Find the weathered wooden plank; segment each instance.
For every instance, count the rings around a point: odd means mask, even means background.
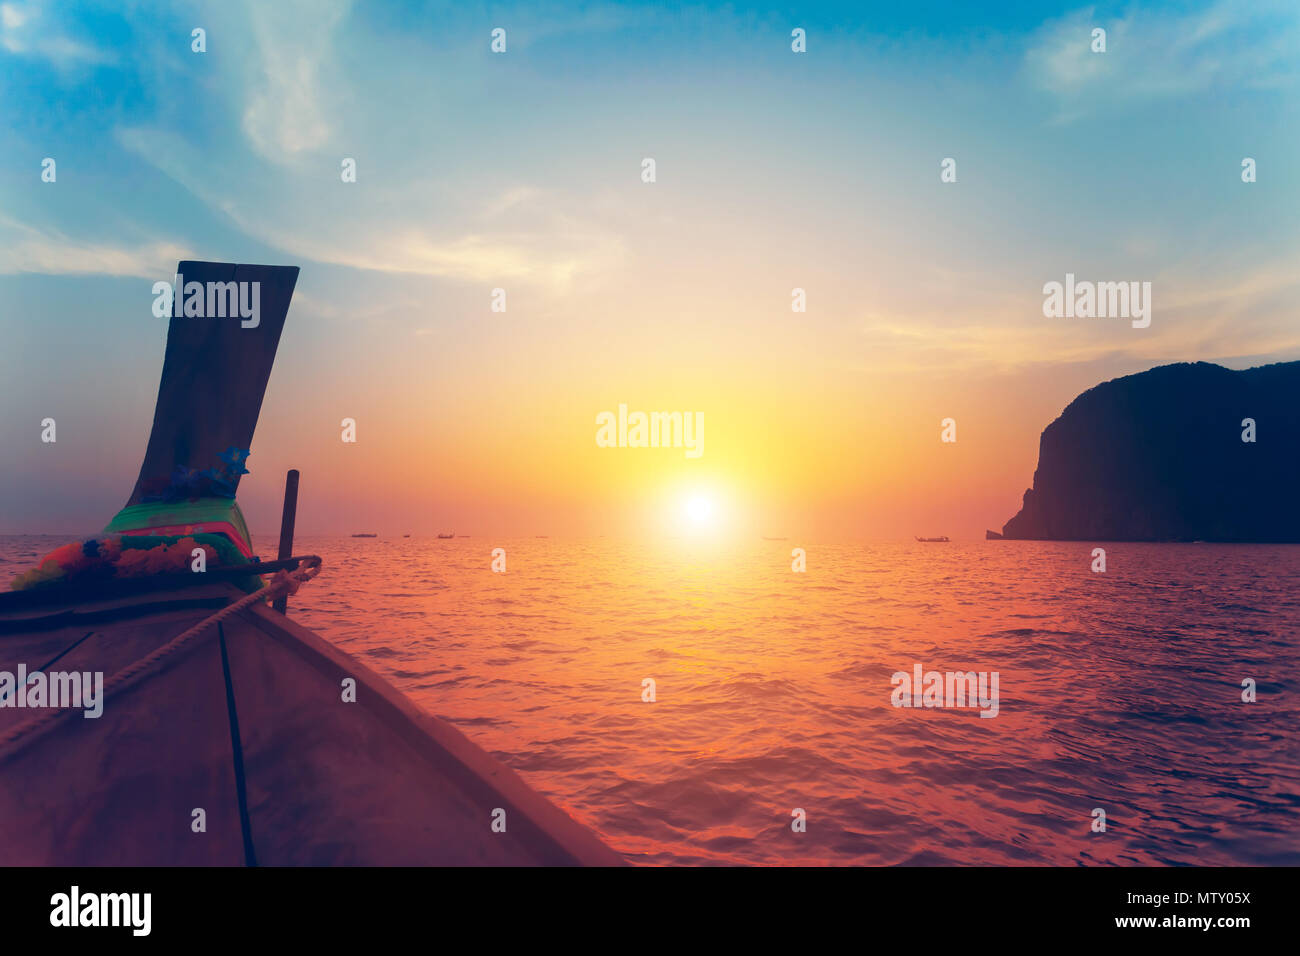
[[[224,686],[218,646],[214,638],[188,649],[165,672],[108,699],[98,720],[71,714],[50,731],[0,764],[0,865],[241,865],[243,859]],[[192,830],[193,810],[205,811],[206,833]]]
[[[240,725],[252,840],[259,864],[488,865],[573,864],[616,865],[622,861],[599,840],[447,723],[424,713],[376,674],[300,625],[258,604],[224,623],[233,692]],[[86,719],[75,712],[0,764],[0,864],[125,865],[236,865],[244,863],[224,673],[215,628],[139,683],[106,699],[102,718]],[[174,609],[118,621],[67,651],[54,669],[116,673],[212,613],[211,609]],[[33,669],[82,635],[66,630],[0,638],[0,670],[15,652]],[[241,593],[227,584],[201,589],[207,598],[236,599]],[[191,833],[190,813],[201,806],[207,813],[207,834]],[[0,708],[0,731],[33,712]],[[342,679],[356,680],[356,703],[343,702]],[[505,811],[506,832],[493,832],[491,819],[498,808]],[[90,609],[130,611],[128,602],[106,601]]]

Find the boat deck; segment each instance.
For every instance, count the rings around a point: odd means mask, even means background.
[[[92,720],[71,708],[49,729],[0,757],[0,863],[11,865],[615,865],[623,862],[617,854],[447,723],[424,713],[376,674],[284,615],[260,604],[234,615],[103,703],[103,716]],[[226,583],[80,604],[53,618],[50,608],[0,612],[0,671],[103,671],[105,681],[242,595]],[[46,711],[0,707],[0,735]],[[343,702],[343,679],[356,680],[356,703]],[[506,832],[492,832],[495,809],[505,809]],[[194,809],[206,815],[206,832],[193,832]],[[244,824],[240,807],[241,776],[247,810]]]

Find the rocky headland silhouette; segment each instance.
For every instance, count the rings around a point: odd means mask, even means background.
[[[1105,382],[1082,393],[1042,432],[1038,465],[1020,511],[1006,523],[1000,536],[1008,539],[1245,542],[1300,542],[1300,360],[1235,371],[1206,362],[1170,364]]]

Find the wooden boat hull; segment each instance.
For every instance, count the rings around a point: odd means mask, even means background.
[[[263,603],[248,606],[173,648],[172,641],[245,594],[220,576],[243,577],[239,567],[213,570],[203,585],[192,585],[188,567],[144,578],[117,574],[124,562],[116,549],[89,542],[66,551],[36,586],[0,596],[0,683],[19,684],[19,666],[31,672],[103,673],[103,715],[87,720],[81,708],[53,711],[0,705],[0,865],[614,865],[620,857],[451,726],[422,712],[375,673]],[[231,318],[172,315],[150,442],[131,497],[109,527],[111,533],[188,535],[215,522],[245,558],[253,550],[235,498],[298,274],[298,268],[185,261],[177,267],[187,283],[256,282],[262,308],[256,326]]]
[[[52,728],[0,757],[0,858],[8,865],[618,865],[622,858],[449,724],[424,713],[375,673],[286,617],[260,603],[228,618],[134,684],[104,700],[102,717],[89,719],[70,709]],[[0,614],[0,668],[24,661],[30,671],[103,671],[107,679],[243,594],[231,585],[215,584],[166,594],[95,602],[65,610],[57,629],[39,628],[40,610]],[[0,734],[44,711],[2,707]],[[343,682],[356,680],[355,702],[344,702]],[[505,832],[492,826],[504,810]],[[205,829],[196,833],[197,810],[201,810]]]

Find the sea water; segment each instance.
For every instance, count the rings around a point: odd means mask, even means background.
[[[819,544],[794,540],[705,547],[687,540],[637,544],[612,540],[308,536],[294,550],[324,557],[323,573],[290,600],[290,614],[386,677],[424,709],[451,722],[634,862],[809,864],[1300,864],[1300,713],[1296,703],[1300,665],[1300,547],[1016,542]],[[895,707],[891,677],[919,666],[939,672],[999,673],[998,709],[992,720],[973,707]],[[0,575],[8,579],[64,538],[0,537]],[[1107,547],[1107,572],[1091,572],[1093,546]],[[791,548],[805,548],[807,571],[792,573]],[[491,572],[494,547],[508,554],[506,573]],[[269,556],[276,537],[263,533],[254,541]]]

